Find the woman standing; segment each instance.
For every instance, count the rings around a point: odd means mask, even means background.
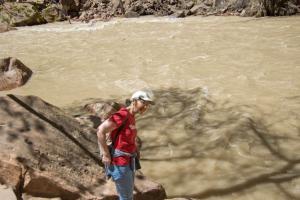
[[[143,114],[148,109],[150,104],[154,104],[153,100],[147,92],[143,91],[136,91],[132,96],[130,106],[122,108],[99,126],[97,131],[98,141],[100,148],[102,152],[102,161],[105,166],[107,176],[111,176],[115,183],[118,194],[120,200],[133,200],[134,177],[135,165],[135,158],[137,155],[137,149],[136,140],[137,132],[135,124],[135,115],[139,113],[139,114]],[[110,151],[106,143],[106,133],[110,133],[110,137],[112,141],[112,150]]]

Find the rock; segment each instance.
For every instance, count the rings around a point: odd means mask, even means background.
[[[258,7],[251,8],[249,12],[251,14],[248,16],[263,17],[267,15],[266,13],[266,9],[261,5]]]
[[[4,184],[11,187],[15,190],[17,191],[21,183],[20,180],[21,175],[22,177],[22,168],[14,164],[0,160],[0,178],[1,176],[0,183],[3,184]]]
[[[102,120],[104,120],[108,118],[112,114],[116,112],[124,105],[119,104],[121,103],[113,102],[108,102],[102,101],[104,102],[98,102],[87,104],[83,108],[92,114],[98,117]]]
[[[253,3],[254,2],[249,2],[252,4],[249,4],[246,8],[242,9],[241,14],[240,12],[240,16],[244,17],[259,16],[264,16],[264,8],[263,10],[262,5]]]
[[[212,7],[214,2],[211,0],[206,0],[205,2],[204,0],[204,4],[207,6]]]
[[[137,177],[135,180],[135,191],[137,191],[136,195],[135,193],[136,199],[143,200],[151,200],[156,199],[154,200],[165,199],[166,197],[166,193],[164,192],[158,192],[160,191],[164,191],[161,185],[158,184],[154,182],[148,180],[144,177]]]
[[[92,1],[88,0],[84,2],[80,2],[82,3],[81,8],[81,10],[85,11],[92,7]]]
[[[169,4],[172,5],[176,5],[178,2],[178,0],[169,0]]]
[[[97,128],[102,122],[101,118],[98,117],[94,115],[83,115],[79,116],[75,117],[75,118],[80,124],[85,131],[88,128],[92,128],[97,129]]]
[[[139,14],[138,15],[138,16],[145,15],[145,9],[142,4],[143,3],[139,3],[135,4],[129,7],[128,8],[126,11],[127,12],[133,11]]]
[[[240,14],[240,16],[245,17],[246,15],[246,10],[244,8]]]
[[[166,194],[163,189],[162,186],[154,182],[150,181],[145,177],[141,176],[136,176],[135,181],[134,195],[134,199],[143,200],[162,200],[166,198]],[[104,186],[97,189],[101,190],[103,194],[109,196],[117,198],[116,192],[114,184],[111,180],[108,180]]]
[[[164,199],[167,200],[197,200],[193,198],[173,198],[171,199]]]
[[[197,200],[193,198],[173,198],[171,199],[164,199],[167,200]]]
[[[189,10],[185,10],[185,16],[189,16],[192,15],[191,11]]]
[[[65,15],[68,15],[72,17],[78,16],[78,13],[80,9],[80,0],[59,0],[60,5],[61,3],[62,9]]]
[[[81,196],[80,195],[77,188],[73,186],[68,185],[67,186],[65,181],[61,179],[56,177],[56,174],[50,174],[52,173],[46,174],[47,173],[32,172],[34,173],[27,174],[25,177],[24,187],[23,191],[24,193],[29,194],[33,196],[46,197],[55,198],[70,199],[77,199]]]
[[[77,0],[46,0],[41,3],[41,0],[26,0],[26,3],[19,4],[18,6],[26,7],[25,4],[31,5],[35,14],[31,14],[28,10],[26,15],[30,20],[22,20],[19,18],[25,18],[23,13],[29,9],[17,8],[15,9],[16,6],[11,6],[12,3],[6,2],[4,7],[0,3],[0,23],[4,22],[14,26],[31,25],[68,19],[72,18],[74,20],[75,18],[87,22],[96,18],[101,18],[104,22],[115,16],[136,17],[146,15],[164,16],[171,15],[181,17],[192,15],[218,15],[228,13],[228,14],[239,15],[243,10],[246,10],[243,16],[255,16],[278,15],[291,15],[299,13],[299,7],[293,5],[299,5],[299,0],[288,0],[287,3],[283,2],[276,3],[276,11],[272,12],[269,10],[273,7],[266,6],[262,9],[258,9],[259,5],[263,5],[257,0],[173,0],[160,1],[152,0]],[[54,4],[52,3],[58,1],[60,2],[60,6]],[[10,10],[21,10],[19,14],[15,11]],[[270,0],[266,0],[269,2],[274,2]],[[48,5],[48,9],[44,7]],[[185,10],[183,14],[182,10]],[[85,12],[87,14],[81,14]],[[288,3],[292,5],[287,5]]]
[[[110,14],[115,15],[121,15],[119,14],[124,15],[125,13],[125,11],[122,0],[113,0],[112,3],[113,4],[112,13]]]
[[[196,12],[203,6],[199,5],[194,5],[196,6],[193,6],[190,10],[192,14],[196,14]]]
[[[17,200],[17,198],[13,191],[13,189],[4,185],[0,185],[0,199],[3,200]]]
[[[282,7],[278,9],[276,13],[276,15],[281,16],[288,15],[288,12],[286,8],[282,8]]]
[[[185,9],[190,9],[194,6],[194,2],[192,1],[191,1],[187,3],[185,7],[187,8]]]
[[[98,157],[97,137],[95,131],[83,131],[79,123],[65,112],[58,108],[34,96],[19,96],[9,95],[0,98],[0,119],[1,123],[0,130],[0,153],[1,163],[11,163],[19,169],[23,169],[22,174],[16,182],[17,176],[1,176],[1,181],[15,185],[15,182],[20,183],[19,191],[23,191],[27,197],[32,196],[37,196],[43,198],[59,198],[69,200],[81,199],[85,200],[89,199],[102,200],[116,199],[116,193],[111,187],[105,179],[104,170],[99,164],[101,163]],[[165,195],[165,190],[159,185],[145,178],[142,180],[137,180],[135,187],[140,188],[141,192],[136,192],[135,196],[139,195],[139,199],[146,199],[150,196],[158,200],[164,199]],[[0,167],[4,171],[9,167]]]
[[[220,11],[222,14],[226,12],[227,12],[228,8],[229,7],[224,7],[226,8],[220,9]]]
[[[9,31],[9,26],[6,24],[0,24],[0,33],[1,33]]]
[[[78,105],[70,108],[66,108],[65,111],[69,113],[74,116],[75,116],[75,119],[79,122],[83,129],[90,128],[98,129],[96,128],[105,120],[120,109],[122,105],[116,102],[96,101],[92,103],[89,103],[83,106],[83,110],[81,105]],[[75,111],[75,113],[73,112],[71,111]]]
[[[62,21],[66,18],[65,17],[63,13],[62,10],[58,5],[54,4],[50,4],[48,7],[42,10],[42,15],[45,20],[49,23],[57,21]]]
[[[83,11],[79,17],[79,20],[84,21],[88,20],[88,16],[87,12],[84,11],[84,13]]]
[[[140,16],[139,13],[138,13],[134,11],[127,11],[124,15],[124,17],[129,18],[135,18]]]
[[[6,23],[12,26],[28,26],[42,24],[46,23],[46,21],[41,15],[38,11],[33,4],[27,3],[20,3],[9,2],[5,3],[3,8],[0,13],[0,23]]]
[[[205,4],[202,3],[194,6],[190,9],[190,13],[193,15],[196,15],[204,11],[206,11],[210,9],[210,7],[205,5]]]
[[[288,8],[288,12],[287,10],[288,14],[288,15],[292,15],[300,12],[300,7],[297,6],[291,2],[288,2],[288,6],[287,4]]]
[[[35,197],[30,195],[24,194],[23,193],[22,199],[25,200],[62,200],[62,199],[58,197],[59,198],[49,198]]]
[[[7,24],[0,24],[0,33],[6,32],[12,30],[16,30],[16,28],[12,27],[11,27]]]
[[[15,58],[7,57],[9,58],[0,59],[0,91],[13,89],[17,87],[19,87],[25,84],[30,78],[32,74],[32,71],[22,63],[22,62]]]
[[[183,10],[179,10],[175,11],[175,13],[173,15],[178,18],[182,18],[186,16],[185,13],[185,11]]]
[[[222,8],[226,6],[226,0],[214,0],[214,2],[213,6],[216,8]]]
[[[234,9],[238,10],[239,9],[243,9],[247,7],[250,2],[250,0],[237,0],[234,4]]]

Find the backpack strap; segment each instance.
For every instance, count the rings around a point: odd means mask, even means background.
[[[116,133],[114,138],[112,138],[112,147],[114,148],[115,143],[122,130],[123,130],[127,122],[128,118],[128,112],[124,121],[123,121],[121,125],[118,129]]]

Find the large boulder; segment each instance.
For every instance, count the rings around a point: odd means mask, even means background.
[[[19,26],[36,25],[46,23],[46,21],[41,15],[38,10],[35,6],[35,4],[27,3],[26,3],[6,2],[8,3],[3,4],[0,9],[0,23],[6,23],[13,26]]]
[[[10,95],[0,98],[0,168],[1,182],[13,188],[18,197],[27,196],[50,198],[57,198],[73,200],[79,199],[86,200],[90,199],[99,200],[117,199],[117,197],[114,185],[106,181],[98,154],[96,130],[91,128],[84,131],[78,121],[73,118],[60,109],[34,96],[19,96]],[[140,200],[161,199],[165,199],[165,192],[161,185],[148,180],[147,178],[137,176],[135,196]]]
[[[13,89],[17,87],[19,87],[25,84],[30,78],[32,74],[32,71],[27,67],[19,60],[15,58],[9,57],[8,58],[0,59],[0,91]]]
[[[44,19],[49,23],[57,21],[63,21],[65,19],[65,15],[62,10],[61,6],[60,6],[56,4],[50,4],[47,8],[43,9],[41,13]]]

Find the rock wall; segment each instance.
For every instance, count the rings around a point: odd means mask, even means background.
[[[108,20],[114,17],[136,17],[146,15],[165,16],[170,15],[176,17],[183,17],[195,15],[226,15],[249,16],[254,16],[258,17],[265,16],[272,16],[293,15],[300,12],[300,4],[299,0],[284,0],[280,1],[266,0],[46,0],[42,1],[36,0],[25,0],[16,2],[12,0],[10,2],[0,3],[0,24],[5,23],[14,26],[18,26],[33,25],[69,19],[84,21],[86,22],[93,19]]]

